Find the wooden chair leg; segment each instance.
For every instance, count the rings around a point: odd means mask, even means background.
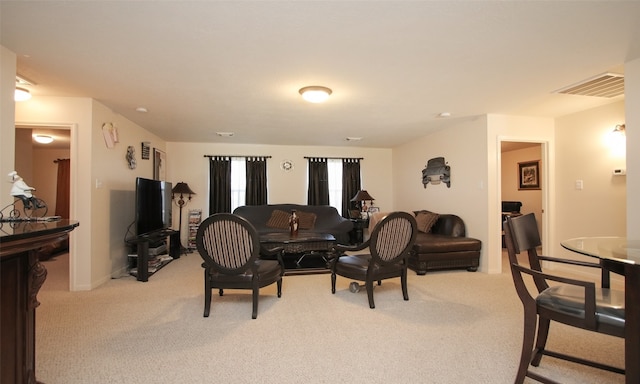
[[[531,365],[535,366],[539,366],[544,351],[546,347],[546,342],[548,337],[550,325],[550,320],[546,319],[540,318],[538,324],[538,331],[537,333],[535,349],[532,356]]]
[[[207,271],[205,271],[205,281],[204,304],[204,312],[203,316],[208,317],[210,312],[211,300],[211,286]]]
[[[373,309],[375,308],[374,300],[373,295],[374,286],[373,285],[373,281],[371,280],[367,280],[365,283],[370,308]]]
[[[537,316],[535,308],[528,311],[525,307],[524,316],[524,320],[523,341],[521,353],[521,357],[516,378],[514,382],[516,384],[522,384],[526,376],[531,359],[535,337],[536,325],[536,318]]]
[[[257,317],[258,307],[259,293],[259,289],[255,287],[253,288],[252,299],[253,302],[252,307],[253,305],[252,312],[252,319],[256,319]]]
[[[404,300],[407,301],[409,300],[408,294],[407,281],[407,272],[405,269],[401,275],[401,284],[403,296]]]

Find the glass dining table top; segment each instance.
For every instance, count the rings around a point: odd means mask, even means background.
[[[634,264],[640,264],[640,240],[629,240],[625,237],[579,237],[561,241],[562,247],[574,252],[603,259],[607,259]]]

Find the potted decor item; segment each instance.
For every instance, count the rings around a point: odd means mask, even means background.
[[[296,213],[295,209],[291,211],[291,214],[289,219],[290,235],[293,236],[297,236],[298,232],[299,222],[299,218]]]

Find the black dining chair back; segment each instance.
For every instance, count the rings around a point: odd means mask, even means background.
[[[282,284],[282,278],[284,271],[280,254],[277,260],[266,260],[260,259],[261,248],[258,234],[254,227],[244,218],[230,213],[218,213],[207,218],[200,224],[196,236],[196,247],[203,260],[204,276],[204,288],[205,302],[204,317],[208,317],[210,312],[211,298],[211,291],[219,288],[219,295],[223,297],[224,289],[251,289],[253,296],[253,306],[252,319],[257,318],[258,301],[260,288],[277,283],[277,296],[281,298]]]
[[[504,223],[505,241],[515,288],[524,308],[524,331],[521,357],[515,383],[523,383],[526,376],[541,382],[550,383],[554,381],[541,375],[530,368],[530,364],[535,367],[539,365],[543,355],[546,355],[577,363],[624,374],[624,370],[584,358],[548,350],[546,346],[551,320],[578,328],[624,338],[625,313],[624,304],[624,292],[596,286],[595,282],[587,281],[564,277],[543,272],[541,266],[541,261],[556,262],[598,268],[598,264],[538,255],[537,249],[541,244],[535,215],[531,213],[522,216],[514,217],[507,217]],[[525,251],[528,257],[528,266],[520,261],[517,255]],[[533,280],[535,289],[526,283],[529,278]]]

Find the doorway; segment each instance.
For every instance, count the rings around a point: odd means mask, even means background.
[[[59,215],[65,218],[71,217],[68,211],[70,196],[70,185],[68,164],[71,158],[71,126],[16,124],[15,141],[15,155],[14,166],[19,175],[31,186],[36,189],[35,195],[47,204],[47,212],[43,215],[50,216]],[[53,246],[43,248],[39,255],[41,261],[55,261],[57,256],[66,257],[65,266],[71,257],[69,243],[66,241],[57,243]],[[70,286],[69,267],[64,270],[57,268],[47,268],[52,273],[60,274],[63,276],[52,276],[58,281],[64,280],[64,285],[68,291]],[[54,141],[46,144],[40,143],[35,140],[37,135],[50,137]],[[59,188],[58,182],[61,176],[64,180],[61,185],[67,188]],[[67,173],[62,172],[66,169]]]
[[[533,213],[536,218],[541,239],[544,245],[546,239],[545,232],[547,228],[545,224],[546,219],[545,215],[546,195],[548,191],[547,177],[546,172],[547,168],[546,143],[533,141],[513,141],[505,139],[500,141],[500,160],[499,164],[500,180],[499,192],[500,200],[498,207],[502,206],[503,201],[521,203],[520,210],[521,214]],[[535,170],[535,180],[527,182],[522,180],[524,170]],[[502,243],[501,219],[500,228],[500,243]]]

